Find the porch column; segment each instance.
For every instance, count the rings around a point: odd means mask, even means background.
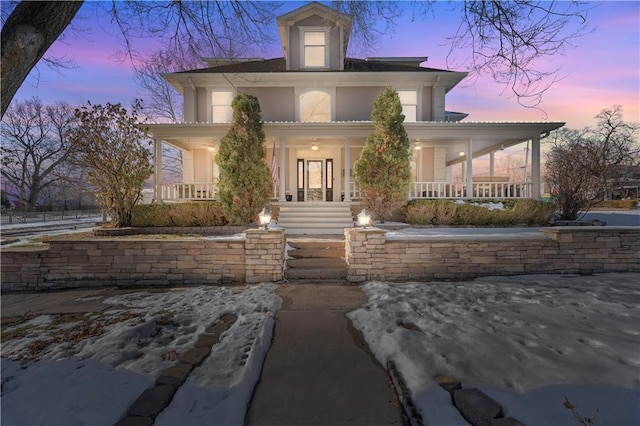
[[[351,174],[350,165],[350,139],[345,137],[344,144],[344,171],[345,169],[344,176],[344,202],[351,202],[350,194],[351,178],[350,172]]]
[[[532,150],[531,159],[532,163],[531,168],[532,190],[531,198],[536,199],[540,199],[541,195],[541,175],[540,152],[540,137],[541,136],[537,135],[532,138]],[[525,178],[526,181],[526,175]]]
[[[162,139],[155,138],[153,139],[154,147],[154,190],[153,203],[163,203],[162,196]]]
[[[466,197],[470,199],[473,195],[473,173],[472,160],[473,162],[472,155],[472,151],[473,143],[470,137],[467,144],[466,159],[466,172],[467,190]]]
[[[491,177],[495,176],[495,152],[491,152],[490,154],[489,163],[490,171],[490,175]]]
[[[285,142],[284,138],[279,138],[279,145],[280,149],[279,160],[280,165],[279,170],[279,202],[285,202],[286,200],[285,177],[286,175],[285,164]]]

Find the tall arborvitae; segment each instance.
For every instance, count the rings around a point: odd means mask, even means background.
[[[355,163],[355,179],[359,187],[362,197],[362,202],[381,222],[406,203],[411,181],[411,170],[409,152],[410,144],[403,125],[404,117],[402,113],[402,107],[398,94],[394,89],[387,87],[375,100],[371,116],[374,126],[374,130],[368,137],[359,158]]]
[[[226,217],[232,224],[246,224],[256,219],[258,213],[267,203],[273,190],[269,167],[265,160],[265,136],[263,128],[260,106],[256,97],[246,94],[238,94],[232,102],[233,118],[228,133],[222,138],[216,160],[220,170],[219,181],[219,198]]]

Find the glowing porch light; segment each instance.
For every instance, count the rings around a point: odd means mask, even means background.
[[[271,210],[267,207],[265,207],[258,215],[259,219],[259,223],[263,228],[263,229],[267,230],[267,227],[271,220],[272,215]]]
[[[367,210],[363,209],[357,216],[357,222],[359,227],[365,228],[371,224],[371,215]]]

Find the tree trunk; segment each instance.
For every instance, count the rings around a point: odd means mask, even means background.
[[[0,92],[1,112],[3,116],[15,94],[31,70],[70,23],[82,5],[84,1],[21,1],[12,12],[1,31],[1,56],[0,60],[1,74],[1,88]]]

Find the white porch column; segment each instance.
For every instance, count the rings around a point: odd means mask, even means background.
[[[537,135],[532,138],[531,170],[532,188],[532,193],[531,195],[533,199],[540,199],[541,195],[541,176],[540,145],[540,137],[541,136]],[[525,178],[526,181],[526,175]]]
[[[154,188],[153,203],[163,203],[162,196],[162,140],[157,138],[153,138],[154,146]]]
[[[351,202],[350,193],[351,180],[350,159],[350,139],[345,137],[344,146],[344,171],[345,169],[344,176],[344,202]]]
[[[472,164],[473,160],[472,155],[473,157],[472,151],[473,143],[470,137],[467,144],[466,159],[466,170],[467,192],[466,197],[470,199],[473,195],[473,168]]]
[[[491,151],[489,159],[490,175],[491,177],[495,176],[495,153]]]
[[[286,200],[285,177],[286,175],[285,164],[285,142],[284,138],[279,138],[279,145],[280,149],[279,160],[280,165],[279,168],[279,202],[285,202]]]

